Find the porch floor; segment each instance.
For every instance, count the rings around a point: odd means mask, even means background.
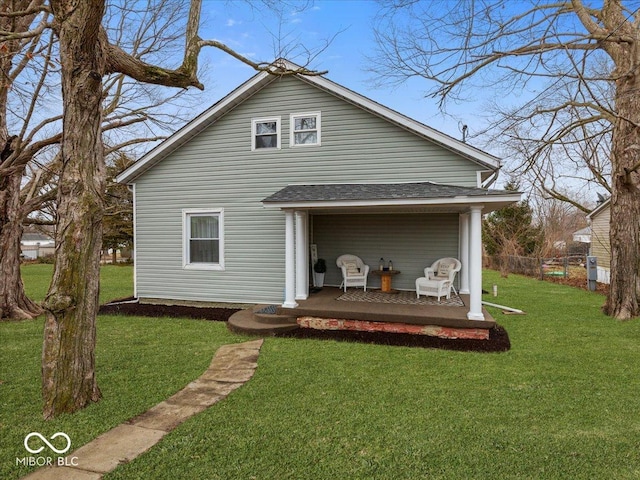
[[[318,292],[310,294],[309,298],[305,300],[297,300],[299,306],[293,309],[278,307],[276,311],[280,314],[299,318],[305,316],[326,318],[358,320],[376,322],[402,323],[413,325],[431,325],[460,328],[492,329],[495,325],[495,320],[483,307],[484,321],[470,320],[466,317],[469,310],[469,295],[459,295],[465,306],[399,304],[336,300],[344,291],[335,287],[324,287]]]
[[[312,294],[305,300],[298,300],[298,308],[287,308],[272,306],[260,306],[234,314],[229,320],[228,325],[230,329],[237,332],[258,335],[272,335],[300,328],[309,328],[319,330],[341,330],[375,332],[402,333],[448,338],[465,338],[488,339],[490,330],[496,326],[496,322],[484,308],[485,320],[481,321],[467,319],[469,295],[459,295],[465,306],[439,305],[435,302],[428,305],[388,303],[337,300],[344,293],[336,287],[325,287],[319,291]]]

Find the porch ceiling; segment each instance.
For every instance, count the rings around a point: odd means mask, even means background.
[[[482,205],[484,214],[519,201],[522,195],[518,192],[437,184],[430,182],[414,183],[376,184],[335,184],[289,185],[263,200],[263,206],[284,209],[299,209],[308,210],[314,213],[389,213],[459,213],[467,211],[472,205]]]

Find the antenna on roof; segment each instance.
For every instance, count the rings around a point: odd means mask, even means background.
[[[462,124],[462,122],[458,122],[458,127],[460,131],[462,134],[462,142],[465,143],[466,143],[466,139],[468,128],[469,127],[465,124]]]

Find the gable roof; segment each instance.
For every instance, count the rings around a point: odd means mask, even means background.
[[[361,95],[322,76],[308,76],[296,74],[293,77],[325,91],[394,124],[458,154],[490,171],[495,171],[501,167],[499,159],[468,144],[462,142]],[[279,77],[277,73],[260,72],[245,82],[142,157],[135,163],[116,177],[118,183],[132,183],[141,175],[233,109]],[[282,59],[274,62],[274,72],[279,68],[290,70],[299,70],[299,66]]]

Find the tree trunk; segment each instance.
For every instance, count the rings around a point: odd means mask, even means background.
[[[15,54],[20,51],[21,43],[15,40],[2,42],[0,58],[0,116],[0,277],[0,319],[30,319],[42,313],[42,309],[25,294],[20,272],[20,243],[23,231],[23,218],[20,206],[20,191],[23,169],[19,166],[15,166],[12,156],[18,144],[17,139],[9,137],[6,113],[8,109],[8,94],[11,88],[10,77]],[[0,17],[0,30],[18,32],[25,31],[33,19],[33,16],[26,16],[22,18]],[[4,12],[12,9],[23,10],[30,4],[26,0],[2,5]]]
[[[88,0],[79,2],[59,0],[50,2],[56,19],[62,69],[63,117],[63,138],[61,147],[62,169],[59,183],[55,264],[52,282],[44,304],[46,317],[42,364],[44,417],[48,419],[65,412],[74,412],[101,398],[95,375],[96,318],[99,304],[99,280],[106,169],[101,134],[102,107],[101,102],[104,55],[97,40],[104,9],[104,1]]]
[[[20,210],[20,186],[22,175],[14,173],[0,178],[0,319],[31,319],[42,313],[42,309],[26,296],[20,272],[20,256],[21,252],[20,243],[23,232],[22,217]]]
[[[637,169],[640,164],[640,100],[640,78],[634,69],[628,68],[627,72],[634,72],[619,79],[616,84],[616,110],[618,115],[612,140],[612,195],[610,206],[611,283],[605,309],[605,313],[618,319],[625,320],[640,315],[639,301],[640,289],[640,176]],[[635,64],[633,56],[629,55],[626,65]],[[617,73],[623,70],[618,63]]]

